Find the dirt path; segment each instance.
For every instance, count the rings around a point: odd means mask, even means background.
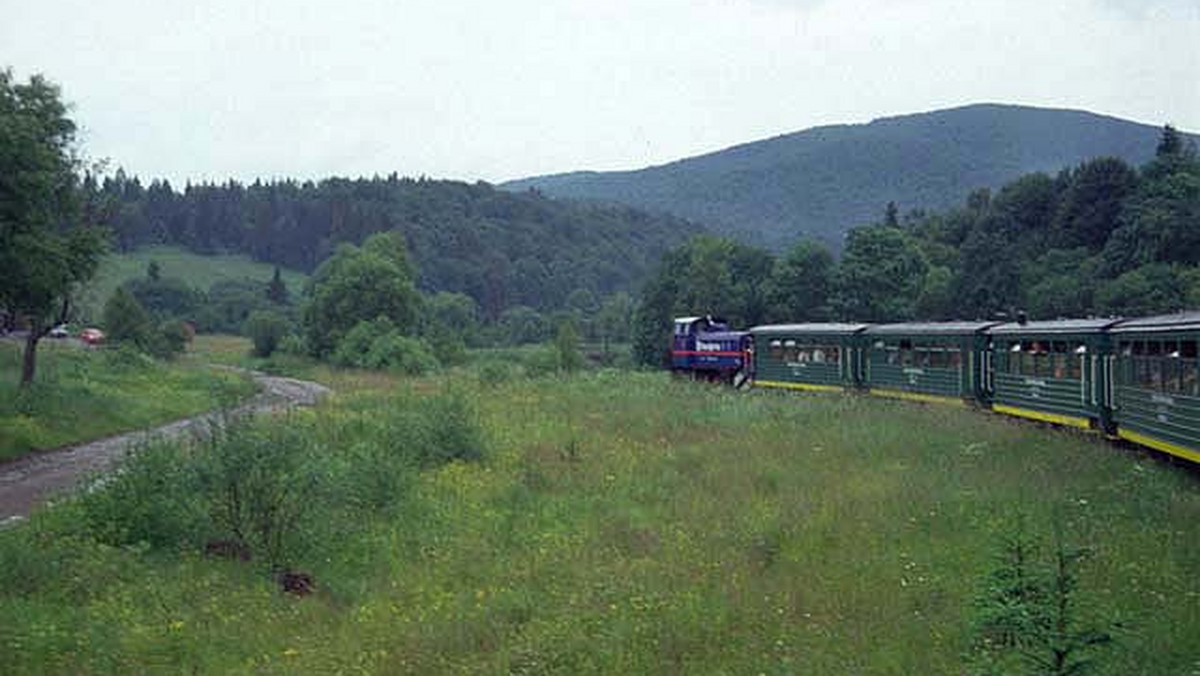
[[[112,469],[121,459],[128,448],[148,438],[179,438],[202,428],[217,415],[209,413],[177,421],[161,426],[26,456],[0,465],[0,528],[24,519],[33,507],[56,494],[75,487],[86,477]],[[235,415],[277,410],[294,406],[312,406],[330,390],[317,383],[250,372],[262,391],[233,410]]]

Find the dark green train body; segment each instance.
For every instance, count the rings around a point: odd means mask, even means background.
[[[749,329],[753,355],[751,376],[756,387],[839,392],[850,390],[906,399],[986,406],[999,413],[1094,430],[1200,463],[1200,311],[1140,319],[1085,319],[1003,323],[976,321],[883,324],[819,323],[763,325]]]
[[[1198,380],[1197,342],[1200,337],[1200,311],[1126,321],[1113,328],[1110,334],[1113,348],[1111,390],[1112,417],[1119,437],[1200,463],[1200,384]]]
[[[1111,319],[1083,319],[1002,324],[989,330],[993,348],[991,395],[992,408],[998,412],[1087,429],[1109,430],[1111,425],[1109,398],[1107,389],[1110,346],[1107,330],[1119,320]]]
[[[865,367],[860,379],[861,384],[875,394],[907,399],[961,403],[968,401],[986,401],[988,338],[984,331],[997,322],[936,322],[890,324],[871,326],[862,332],[866,352]]]
[[[858,335],[868,325],[862,324],[826,324],[761,325],[751,330],[755,344],[754,372],[755,386],[814,391],[839,391],[857,386],[862,356]]]

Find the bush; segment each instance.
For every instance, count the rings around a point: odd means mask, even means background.
[[[148,344],[151,336],[151,324],[149,315],[133,295],[125,287],[119,287],[107,301],[103,313],[104,326],[109,342],[133,344],[144,350]]]
[[[303,338],[296,334],[288,334],[280,341],[277,350],[281,353],[290,356],[303,356],[308,354],[308,349]]]
[[[403,336],[386,317],[380,317],[375,320],[360,322],[345,335],[333,353],[333,362],[339,366],[390,370],[408,375],[420,375],[437,370],[438,362],[427,345],[421,340]]]
[[[314,452],[313,434],[294,418],[262,424],[243,422],[214,426],[209,437],[196,454],[198,487],[206,505],[211,527],[218,538],[235,544],[237,548],[265,561],[274,569],[282,568],[299,556],[303,548],[309,517],[320,503],[320,487],[324,471],[323,456]]]
[[[154,332],[149,335],[145,348],[152,355],[161,359],[170,359],[184,352],[187,344],[194,335],[191,329],[185,322],[176,320],[168,320],[161,323]]]
[[[253,342],[253,355],[260,357],[269,357],[277,350],[289,332],[290,327],[287,319],[279,313],[273,310],[256,310],[249,315],[244,326],[244,332]]]
[[[102,489],[86,492],[80,500],[86,526],[98,541],[115,546],[131,545],[143,542],[157,548],[171,548],[201,545],[206,534],[206,515],[198,494],[194,467],[188,464],[177,445],[160,442],[142,446],[127,456],[120,471],[106,480]]]
[[[395,331],[376,338],[372,343],[365,357],[363,365],[368,368],[389,370],[411,376],[423,375],[437,370],[439,363],[426,344],[422,340],[405,337]]]

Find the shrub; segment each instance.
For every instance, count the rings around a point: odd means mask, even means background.
[[[560,323],[554,343],[558,361],[558,370],[568,373],[572,373],[583,367],[583,358],[579,348],[580,337],[572,321],[568,320]]]
[[[305,541],[305,528],[309,517],[320,503],[319,494],[324,467],[319,454],[314,453],[313,434],[294,418],[266,423],[240,422],[215,426],[196,454],[198,482],[215,535],[264,560],[274,569],[282,568],[299,555]]]
[[[363,360],[363,366],[376,369],[386,369],[407,375],[421,375],[438,370],[438,361],[424,342],[418,339],[405,337],[395,331],[375,338]]]
[[[291,356],[300,356],[308,354],[308,349],[302,337],[296,334],[288,334],[281,339],[277,348],[280,353]]]
[[[429,443],[422,455],[422,460],[427,464],[436,465],[454,461],[477,461],[482,459],[484,454],[484,440],[477,414],[467,398],[457,391],[452,391],[434,396],[421,399],[419,409],[425,419],[432,427]]]
[[[109,477],[99,489],[88,492],[80,499],[84,520],[89,530],[98,541],[115,546],[130,545],[143,542],[159,549],[201,544],[204,538],[206,518],[203,505],[198,498],[194,468],[186,462],[177,445],[160,442],[145,445],[135,450],[126,457],[121,471]]]
[[[151,324],[149,315],[127,288],[119,287],[107,301],[103,313],[104,327],[107,333],[107,338],[110,342],[132,344],[144,349],[151,339]]]
[[[360,322],[343,337],[333,354],[333,363],[342,366],[375,369],[386,369],[409,375],[420,375],[436,370],[439,364],[427,344],[420,340],[403,336],[387,318],[381,317],[375,320]]]
[[[276,351],[289,332],[289,322],[283,315],[273,310],[256,310],[250,314],[244,325],[244,333],[250,337],[253,342],[253,355],[260,357],[268,357]]]
[[[185,322],[176,320],[167,320],[158,325],[155,331],[149,334],[145,348],[153,356],[163,359],[170,359],[183,353],[193,334],[190,328]]]

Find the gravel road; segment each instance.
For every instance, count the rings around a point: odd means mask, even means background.
[[[217,414],[209,413],[173,422],[156,428],[133,432],[50,451],[32,454],[0,465],[0,528],[23,520],[34,506],[57,494],[76,487],[86,478],[111,469],[121,460],[127,449],[145,440],[153,438],[178,438],[203,429]],[[235,409],[235,415],[277,410],[295,406],[312,406],[330,390],[317,383],[250,372],[261,389],[257,395]]]

